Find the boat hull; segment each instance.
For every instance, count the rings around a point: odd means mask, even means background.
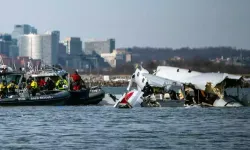
[[[66,99],[65,105],[96,105],[100,103],[105,96],[105,92],[101,89],[94,90],[84,89],[85,90],[75,91],[69,91],[71,96],[70,97],[67,101]]]
[[[43,94],[35,96],[25,97],[17,97],[5,98],[0,100],[0,106],[56,106],[60,105],[60,106],[65,104],[65,100],[69,99],[70,97],[70,96],[69,92],[65,91],[60,92],[51,94]]]

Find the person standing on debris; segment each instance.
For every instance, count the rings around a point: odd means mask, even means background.
[[[185,93],[186,99],[185,100],[185,104],[188,105],[194,104],[194,97],[191,95],[190,90],[188,87],[186,90],[185,88]]]
[[[143,97],[153,94],[153,89],[149,84],[147,81],[146,84],[142,90],[143,93],[144,91]]]
[[[153,90],[152,85],[151,87],[147,81],[146,84],[142,90],[142,92],[144,92],[143,96],[144,102],[145,102],[147,106],[154,107],[160,107],[160,105],[156,100],[154,93],[154,88]]]

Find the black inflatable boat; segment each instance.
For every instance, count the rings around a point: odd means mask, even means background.
[[[71,95],[69,99],[65,101],[65,105],[95,105],[102,101],[102,100],[105,96],[105,92],[100,88],[96,87],[95,87],[88,89],[84,89],[77,91],[69,91],[70,95]]]
[[[7,96],[4,98],[0,99],[0,106],[43,106],[47,105],[51,106],[56,105],[65,105],[65,101],[66,101],[69,99],[70,95],[70,93],[66,91],[43,91],[39,93],[38,92],[36,96],[27,96],[13,95]]]

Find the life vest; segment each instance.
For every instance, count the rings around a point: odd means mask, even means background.
[[[32,81],[30,86],[32,87],[30,88],[36,89],[37,87],[37,82],[36,81]]]
[[[8,91],[16,91],[14,90],[18,88],[18,86],[16,84],[12,83],[11,83],[6,87],[10,90]]]
[[[79,85],[75,85],[74,87],[73,85],[73,90],[75,90],[76,91],[81,89],[81,86]]]
[[[42,87],[46,85],[46,83],[43,79],[39,81],[39,86]]]
[[[5,91],[7,88],[2,82],[0,85],[0,91]]]
[[[82,80],[81,79],[80,75],[76,74],[75,74],[71,75],[71,76],[74,82],[78,81]]]
[[[56,87],[60,90],[66,89],[64,88],[66,87],[63,87],[68,85],[68,82],[64,79],[59,79],[56,84]]]

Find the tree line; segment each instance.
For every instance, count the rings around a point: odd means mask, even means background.
[[[151,73],[153,73],[153,71],[157,69],[157,66],[161,65],[165,65],[170,66],[183,68],[201,72],[218,72],[222,73],[241,74],[250,74],[250,67],[248,66],[244,66],[228,65],[224,63],[214,63],[208,60],[201,59],[199,58],[195,58],[195,59],[176,61],[166,60],[164,64],[160,61],[147,61],[141,65]],[[93,70],[92,74],[104,74],[111,75],[115,74],[119,75],[132,75],[135,71],[135,66],[137,66],[133,63],[127,63],[111,69],[105,71],[101,70],[97,71]]]
[[[131,48],[128,48],[128,50],[132,55],[132,61],[136,63],[152,60],[166,60],[173,57],[178,56],[186,60],[192,59],[194,58],[207,59],[214,59],[223,56],[224,58],[228,58],[239,57],[241,55],[245,57],[249,57],[250,55],[250,50],[233,48],[234,47],[211,47],[195,48],[191,48],[187,47],[178,49],[166,48],[152,48],[148,47],[144,48],[140,47],[135,47]]]

